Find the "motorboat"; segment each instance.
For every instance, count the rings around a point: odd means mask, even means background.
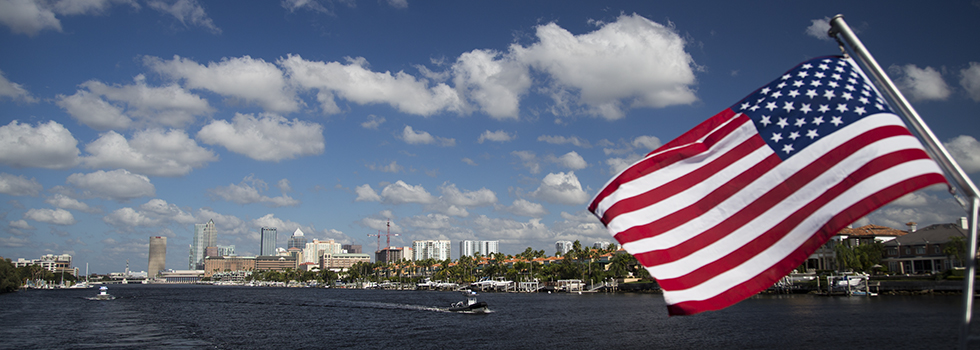
[[[87,299],[94,300],[111,300],[115,299],[115,297],[107,293],[108,288],[105,286],[101,286],[99,289],[99,293],[95,297],[89,298]]]
[[[448,311],[452,312],[474,314],[490,313],[487,303],[482,301],[477,301],[477,293],[474,291],[462,291],[466,301],[455,302],[448,310]]]

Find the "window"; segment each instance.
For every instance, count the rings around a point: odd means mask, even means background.
[[[933,245],[933,252],[934,254],[938,254],[941,253],[939,245],[935,245],[934,247]]]
[[[905,255],[911,254],[911,250],[910,247],[906,247],[905,250],[904,254],[907,254]]]
[[[898,255],[898,248],[889,248],[887,251],[887,255],[892,256],[894,256]]]
[[[916,254],[922,255],[920,254],[925,254],[925,246],[920,246],[916,247]]]

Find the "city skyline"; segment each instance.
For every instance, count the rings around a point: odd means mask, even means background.
[[[95,273],[123,270],[128,259],[133,270],[148,270],[150,237],[167,237],[169,269],[195,264],[186,247],[195,246],[195,225],[213,221],[217,235],[195,247],[235,246],[238,256],[260,255],[263,227],[277,227],[275,247],[287,247],[293,233],[303,233],[303,246],[314,239],[361,246],[372,253],[378,244],[409,248],[417,240],[498,241],[500,253],[517,254],[530,247],[553,255],[557,241],[615,242],[585,206],[602,186],[629,164],[738,101],[797,63],[815,57],[840,54],[837,44],[826,35],[829,17],[842,14],[974,182],[980,172],[980,128],[975,121],[980,91],[980,3],[864,2],[828,1],[815,4],[763,1],[750,5],[718,1],[667,3],[627,1],[589,2],[533,2],[295,1],[227,3],[186,0],[178,4],[144,0],[0,1],[0,131],[0,256],[11,258],[66,254]],[[923,226],[955,222],[966,213],[942,188],[930,188],[904,197],[855,222],[902,229],[911,220]]]

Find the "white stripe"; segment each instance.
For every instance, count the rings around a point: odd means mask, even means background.
[[[757,133],[750,119],[746,119],[744,124],[727,137],[702,154],[681,161],[647,175],[622,184],[617,189],[602,200],[596,207],[596,215],[602,217],[606,210],[617,202],[646,192],[652,189],[659,187],[677,177],[661,177],[658,173],[666,171],[678,174],[685,174],[696,170],[705,164],[719,157]],[[679,146],[650,155],[628,167],[627,170],[647,159],[694,144],[702,143],[705,139],[738,118],[738,113],[736,115],[701,138],[694,142]]]
[[[797,155],[790,158],[754,181],[724,201],[719,203],[700,216],[657,236],[643,239],[624,244],[624,249],[633,254],[672,247],[708,229],[717,225],[755,200],[760,196],[780,184],[808,164],[841,144],[866,131],[890,122],[901,123],[897,116],[886,114],[880,114],[865,118],[812,144]],[[680,198],[702,198],[707,192],[699,191],[693,187],[674,196]],[[679,201],[673,206],[661,206],[669,210],[654,214],[658,218],[671,214],[674,210],[686,207],[683,201]],[[610,233],[614,235],[620,231],[618,226],[609,226]],[[863,163],[876,154],[871,154],[864,158],[854,158]],[[624,213],[619,216],[631,217],[632,213]],[[674,204],[673,198],[663,201]],[[714,184],[716,188],[726,183]],[[648,212],[642,209],[635,212]]]
[[[930,159],[920,159],[895,166],[866,179],[814,212],[774,245],[742,264],[710,279],[701,284],[685,290],[664,291],[664,297],[669,305],[687,301],[704,300],[720,294],[740,284],[765,271],[793,251],[797,249],[831,218],[842,210],[883,189],[908,178],[931,173],[942,174],[935,162]]]
[[[861,149],[826,171],[760,215],[721,239],[684,258],[665,264],[653,266],[650,270],[654,277],[663,279],[680,277],[733,252],[746,244],[751,242],[801,208],[813,201],[830,188],[838,184],[873,158],[882,154],[882,149],[886,149],[890,152],[903,149],[921,149],[912,136],[903,135],[880,140]],[[679,231],[677,234],[692,237],[703,231]],[[719,218],[720,213],[707,213],[713,218],[718,218],[718,223],[728,217]],[[748,192],[749,200],[754,200],[759,197]],[[659,236],[647,239],[656,243]],[[772,257],[777,261],[783,259],[785,256]],[[777,168],[773,172],[781,170]],[[661,249],[667,248],[661,245]]]

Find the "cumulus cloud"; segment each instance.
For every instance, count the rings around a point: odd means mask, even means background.
[[[76,173],[69,176],[66,182],[74,186],[83,190],[86,195],[102,198],[123,201],[146,196],[155,196],[155,187],[146,176],[132,173],[124,169],[118,169],[107,172],[101,170],[88,174]]]
[[[961,135],[944,143],[944,145],[963,170],[968,173],[974,173],[980,171],[980,143],[974,137],[967,135]]]
[[[148,0],[147,5],[151,8],[172,16],[185,26],[192,25],[203,27],[215,34],[221,34],[221,29],[216,26],[213,21],[207,14],[204,8],[195,0]]]
[[[525,64],[516,60],[511,56],[506,56],[492,50],[473,50],[459,56],[452,69],[457,90],[463,92],[465,96],[474,101],[481,111],[496,119],[517,119],[519,115],[519,106],[520,98],[529,88],[532,82],[528,68]]]
[[[0,2],[0,23],[10,27],[13,32],[32,36],[37,35],[40,31],[48,29],[62,32],[61,21],[55,16],[76,15],[96,15],[104,13],[107,9],[115,4],[128,4],[137,9],[139,5],[129,0],[97,0],[75,1],[47,1],[13,0]]]
[[[155,57],[144,57],[144,63],[158,73],[183,81],[185,86],[192,89],[204,89],[231,98],[257,104],[269,112],[284,113],[294,112],[300,108],[300,103],[280,70],[275,64],[252,58],[248,55],[238,58],[226,58],[218,62],[210,62],[205,66],[191,60],[177,56],[168,61]]]
[[[482,188],[475,191],[460,191],[455,184],[449,183],[444,183],[440,188],[442,195],[441,199],[450,204],[462,207],[473,207],[493,205],[497,202],[497,198],[494,192],[486,188]]]
[[[53,169],[65,169],[75,166],[78,162],[79,149],[77,147],[78,142],[64,126],[54,121],[39,123],[35,126],[28,124],[20,124],[16,119],[8,124],[0,127],[0,163],[15,167],[35,167]]]
[[[534,197],[552,203],[570,205],[580,205],[585,203],[589,199],[587,193],[583,190],[579,181],[573,172],[564,173],[563,171],[558,173],[549,173],[542,181],[538,189],[537,189],[530,194]]]
[[[366,129],[379,129],[377,128],[387,120],[383,117],[380,117],[372,114],[368,116],[366,121],[361,123],[361,126]]]
[[[128,207],[124,207],[116,210],[102,218],[106,224],[108,224],[117,228],[126,229],[137,227],[149,227],[159,225],[162,221],[161,219],[148,216],[144,213]]]
[[[582,210],[574,213],[561,212],[561,216],[564,220],[553,225],[553,230],[559,232],[558,239],[572,241],[577,240],[581,241],[583,245],[598,241],[613,241],[608,232],[598,219],[591,213],[586,210]]]
[[[960,71],[961,79],[960,84],[965,90],[970,98],[976,102],[980,102],[980,63],[976,62],[970,62],[969,67]]]
[[[398,165],[396,161],[392,161],[392,162],[386,165],[367,165],[368,168],[372,170],[385,172],[396,173],[403,171],[405,167]]]
[[[527,222],[516,221],[511,219],[496,218],[492,218],[482,215],[474,219],[475,231],[476,236],[487,239],[499,240],[501,244],[526,244],[529,242],[549,242],[554,245],[554,233],[538,218],[532,218]]]
[[[240,204],[262,203],[271,207],[298,206],[300,202],[292,198],[285,193],[278,197],[269,197],[260,193],[268,189],[267,183],[260,179],[256,179],[250,175],[246,177],[238,184],[231,184],[225,187],[219,187],[208,190],[209,195],[214,199],[218,199]]]
[[[219,243],[226,235],[235,236],[247,236],[251,234],[250,227],[247,222],[233,215],[229,215],[221,214],[207,208],[201,208],[194,216],[197,223],[205,223],[211,220],[213,220],[219,233]]]
[[[575,146],[586,148],[590,148],[591,144],[587,141],[581,139],[576,136],[567,137],[563,136],[555,135],[542,135],[537,138],[537,140],[552,144],[571,144]]]
[[[278,64],[284,68],[291,81],[302,89],[318,91],[317,98],[324,113],[332,114],[341,112],[336,102],[337,97],[362,105],[371,104],[387,104],[404,113],[427,116],[444,111],[462,111],[463,103],[456,91],[444,83],[431,84],[427,79],[419,79],[403,71],[395,73],[370,71],[368,61],[362,57],[354,58],[347,58],[347,63],[308,61],[297,55],[290,55],[286,58],[278,60]]]
[[[393,204],[412,203],[427,204],[435,202],[436,198],[426,191],[422,185],[412,186],[400,180],[385,187],[382,191],[380,196],[382,197],[384,202]]]
[[[512,135],[502,130],[492,132],[487,130],[479,137],[477,142],[481,144],[485,141],[501,142],[505,142],[510,141],[516,138],[516,135]]]
[[[101,211],[97,208],[92,207],[85,203],[79,201],[73,198],[71,198],[63,194],[56,194],[45,200],[46,203],[58,208],[74,210],[91,213],[97,213]]]
[[[214,111],[206,100],[185,90],[176,84],[160,87],[151,87],[146,84],[145,75],[135,76],[133,85],[110,85],[94,80],[85,82],[75,94],[70,96],[57,95],[57,104],[68,112],[72,117],[93,128],[99,130],[126,128],[134,124],[132,117],[139,119],[142,124],[181,127],[194,121],[196,117],[210,115]]]
[[[19,220],[9,221],[9,226],[13,228],[25,230],[31,230],[36,229],[30,225],[26,220],[20,219],[22,220]]]
[[[294,119],[290,121],[283,117],[270,114],[263,114],[258,117],[248,114],[237,113],[232,121],[216,120],[205,126],[198,132],[197,136],[203,143],[220,145],[234,152],[239,153],[260,161],[273,161],[277,162],[284,159],[292,159],[300,156],[321,154],[325,148],[325,143],[320,124]]]
[[[197,222],[197,220],[190,214],[181,209],[175,204],[169,203],[164,200],[156,198],[158,199],[152,199],[139,206],[140,210],[148,215],[154,216],[186,225]]]
[[[625,157],[618,157],[610,158],[606,160],[606,165],[609,166],[609,174],[618,174],[624,170],[637,161],[643,158],[643,156],[636,154],[632,154]]]
[[[401,136],[402,140],[409,144],[437,144],[446,147],[455,146],[455,139],[451,138],[435,137],[424,131],[417,132],[410,126],[406,125]]]
[[[523,166],[529,169],[530,173],[535,174],[539,173],[541,170],[541,164],[535,153],[530,151],[512,151],[511,154],[518,157],[522,161]]]
[[[355,187],[355,192],[357,195],[355,201],[377,201],[379,202],[383,200],[372,187],[367,184]]]
[[[592,32],[580,35],[574,35],[554,23],[538,26],[536,32],[539,42],[527,47],[512,44],[511,52],[517,60],[548,74],[553,81],[552,96],[557,104],[575,104],[584,106],[584,112],[610,120],[620,119],[624,116],[626,108],[641,107],[658,108],[673,105],[694,103],[697,99],[692,87],[695,83],[694,71],[698,68],[689,54],[684,51],[685,41],[671,28],[634,14],[621,16],[614,22],[608,23],[596,22],[600,27]],[[570,94],[575,101],[569,101]],[[558,106],[563,109],[571,106]]]
[[[479,164],[467,157],[465,157],[461,159],[461,161],[469,165],[473,166],[477,166]]]
[[[200,168],[213,161],[217,161],[218,157],[210,150],[201,147],[182,130],[169,130],[151,129],[136,132],[130,140],[112,130],[103,134],[97,139],[85,147],[90,156],[82,158],[83,164],[91,168],[124,168],[137,173],[155,176],[185,176],[195,168]]]
[[[502,206],[497,208],[497,210],[520,216],[539,218],[549,214],[542,204],[528,201],[524,199],[515,199],[510,206]]]
[[[932,67],[919,68],[912,64],[902,66],[894,65],[889,68],[890,73],[895,77],[894,81],[903,94],[913,101],[944,100],[950,96],[951,92],[949,87],[943,79],[941,73]]]
[[[25,175],[14,175],[6,173],[0,173],[0,193],[1,193],[13,196],[29,196],[36,197],[43,188],[43,187],[36,179],[32,178],[28,179]]]
[[[21,85],[8,80],[2,71],[0,71],[0,98],[7,97],[14,101],[30,103],[34,103],[38,101],[38,99],[34,97]],[[0,12],[3,12],[1,7]]]
[[[72,214],[68,211],[63,209],[29,209],[23,216],[24,219],[64,226],[76,224],[76,221]]]
[[[830,29],[830,17],[825,17],[821,19],[815,19],[811,20],[811,25],[806,29],[805,33],[808,35],[824,41],[833,41],[834,39],[827,34]]]
[[[578,170],[586,168],[588,164],[576,151],[572,151],[559,157],[553,159],[554,162],[564,167],[574,170]]]

